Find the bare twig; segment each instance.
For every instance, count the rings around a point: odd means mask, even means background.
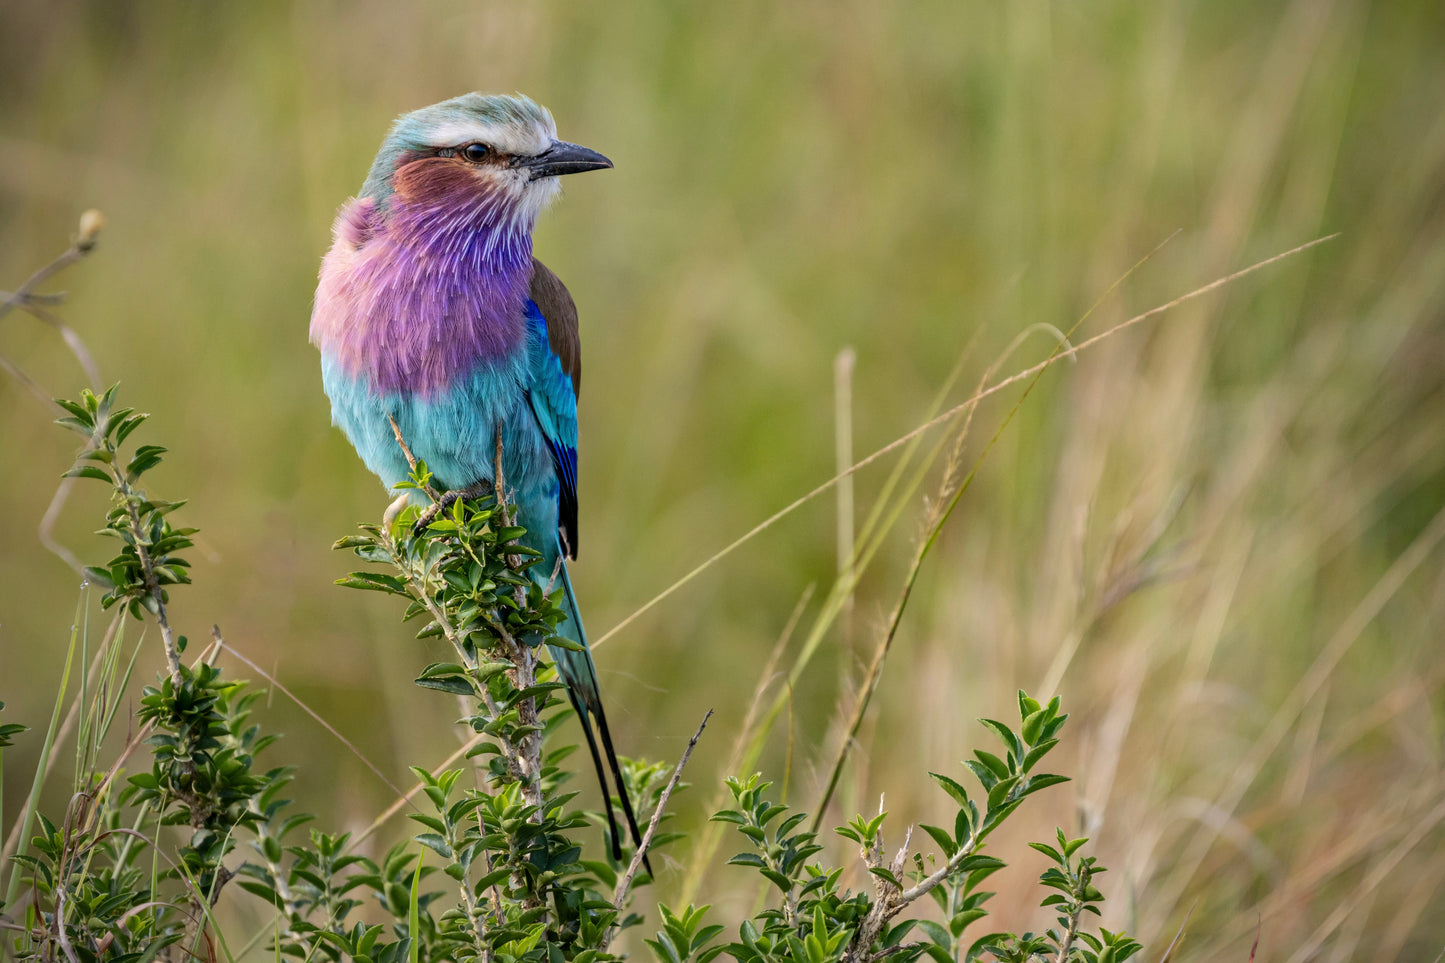
[[[65,917],[66,913],[66,888],[62,885],[56,889],[56,905],[54,925],[58,944],[66,956],[70,963],[80,963],[73,946],[66,931]]]
[[[709,709],[686,747],[661,795],[645,832],[624,875],[616,887],[612,902],[621,911],[634,877],[642,865],[672,793],[680,780],[682,772],[714,711]]]
[[[81,214],[77,233],[68,249],[54,260],[36,271],[14,292],[0,299],[0,319],[15,307],[27,308],[32,304],[55,304],[64,297],[60,294],[34,295],[35,289],[56,274],[80,260],[94,249],[98,235],[105,225],[105,218],[99,211],[92,209]]]
[[[387,419],[393,432],[394,437],[402,451],[413,473],[417,472],[418,462],[407,444],[397,423],[392,414],[388,411]],[[441,500],[441,495],[429,484],[425,484],[423,488],[434,504]]]
[[[926,895],[957,871],[964,861],[975,852],[978,846],[977,835],[971,834],[948,861],[936,871],[912,887],[905,890],[878,878],[878,896],[869,912],[857,929],[843,957],[844,963],[864,963],[877,957],[870,953],[870,948],[889,921],[910,904]],[[895,860],[895,866],[901,869],[907,854],[912,827]],[[875,857],[865,852],[864,858],[871,866]],[[881,841],[877,847],[881,852]]]
[[[88,210],[81,215],[76,236],[67,250],[33,274],[15,292],[0,292],[0,319],[17,307],[56,329],[85,373],[96,393],[102,391],[102,380],[93,356],[78,334],[46,307],[63,303],[64,293],[39,293],[35,289],[64,269],[79,261],[93,250],[106,219],[97,210]],[[54,538],[54,528],[75,481],[71,476],[61,481],[40,523],[39,538],[44,547],[59,557],[76,572],[83,571],[79,559]],[[57,409],[52,396],[9,359],[0,356],[0,366],[48,407]]]
[[[1074,907],[1068,918],[1068,925],[1065,931],[1054,963],[1068,963],[1071,952],[1079,931],[1080,918],[1086,904],[1080,901]]]
[[[142,526],[138,508],[134,500],[126,497],[126,505],[129,518],[135,537],[133,546],[141,565],[145,587],[155,606],[154,612],[161,634],[171,679],[178,686],[181,680],[181,668],[178,649],[168,617],[162,589],[156,577],[150,553],[142,543]],[[118,466],[112,464],[111,469],[117,488],[123,491],[126,496],[132,495],[130,485],[125,475]]]
[[[32,293],[23,298],[16,294],[11,292],[0,291],[0,302],[4,302],[13,306],[21,306],[23,301],[28,301],[33,304],[56,305],[63,303],[66,296],[64,292],[46,294]]]
[[[903,943],[893,946],[887,947],[867,957],[865,963],[876,963],[889,957],[904,951],[914,949],[926,945],[921,942],[915,941],[916,942]]]
[[[86,374],[94,390],[98,392],[103,389],[98,367],[91,353],[78,334],[48,308],[64,302],[64,293],[38,294],[35,289],[66,268],[82,259],[94,249],[99,232],[104,227],[104,218],[98,211],[88,210],[81,215],[78,231],[67,250],[31,275],[15,292],[0,292],[0,319],[16,307],[57,330]]]

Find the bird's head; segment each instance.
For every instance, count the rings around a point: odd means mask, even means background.
[[[596,151],[557,139],[555,124],[548,110],[526,97],[470,93],[405,114],[396,121],[379,151],[361,193],[385,209],[396,197],[408,203],[450,207],[480,200],[528,231],[542,209],[560,193],[557,176],[612,167],[612,162]]]

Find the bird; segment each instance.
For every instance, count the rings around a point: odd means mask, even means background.
[[[331,403],[332,419],[389,491],[408,478],[411,467],[399,439],[429,468],[446,501],[490,493],[500,439],[503,485],[526,532],[523,542],[542,554],[534,578],[560,577],[564,616],[556,634],[581,644],[581,650],[548,646],[584,731],[605,804],[613,858],[621,861],[621,843],[598,741],[605,755],[633,841],[641,849],[641,837],[611,739],[596,673],[566,564],[578,555],[577,400],[581,376],[579,315],[562,280],[533,255],[532,232],[540,213],[560,195],[560,176],[610,168],[613,162],[594,150],[558,139],[553,115],[524,95],[491,95],[472,92],[404,114],[394,121],[357,195],[342,204],[332,226],[332,245],[323,260],[310,323],[310,340],[320,351],[323,387]]]

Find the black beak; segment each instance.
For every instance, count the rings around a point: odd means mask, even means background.
[[[516,159],[512,166],[529,169],[529,180],[601,169],[613,168],[612,162],[601,154],[588,148],[572,143],[557,141],[538,155]]]

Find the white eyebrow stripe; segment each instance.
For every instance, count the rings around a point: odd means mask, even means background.
[[[455,121],[438,126],[430,131],[428,137],[431,144],[436,147],[457,146],[473,142],[481,142],[509,154],[533,154],[545,149],[553,139],[547,132],[531,125],[506,122],[493,124],[465,121]]]
[[[429,138],[436,146],[453,146],[476,141],[489,142],[504,133],[497,128],[489,125],[461,122],[455,122],[440,126],[429,132]]]

